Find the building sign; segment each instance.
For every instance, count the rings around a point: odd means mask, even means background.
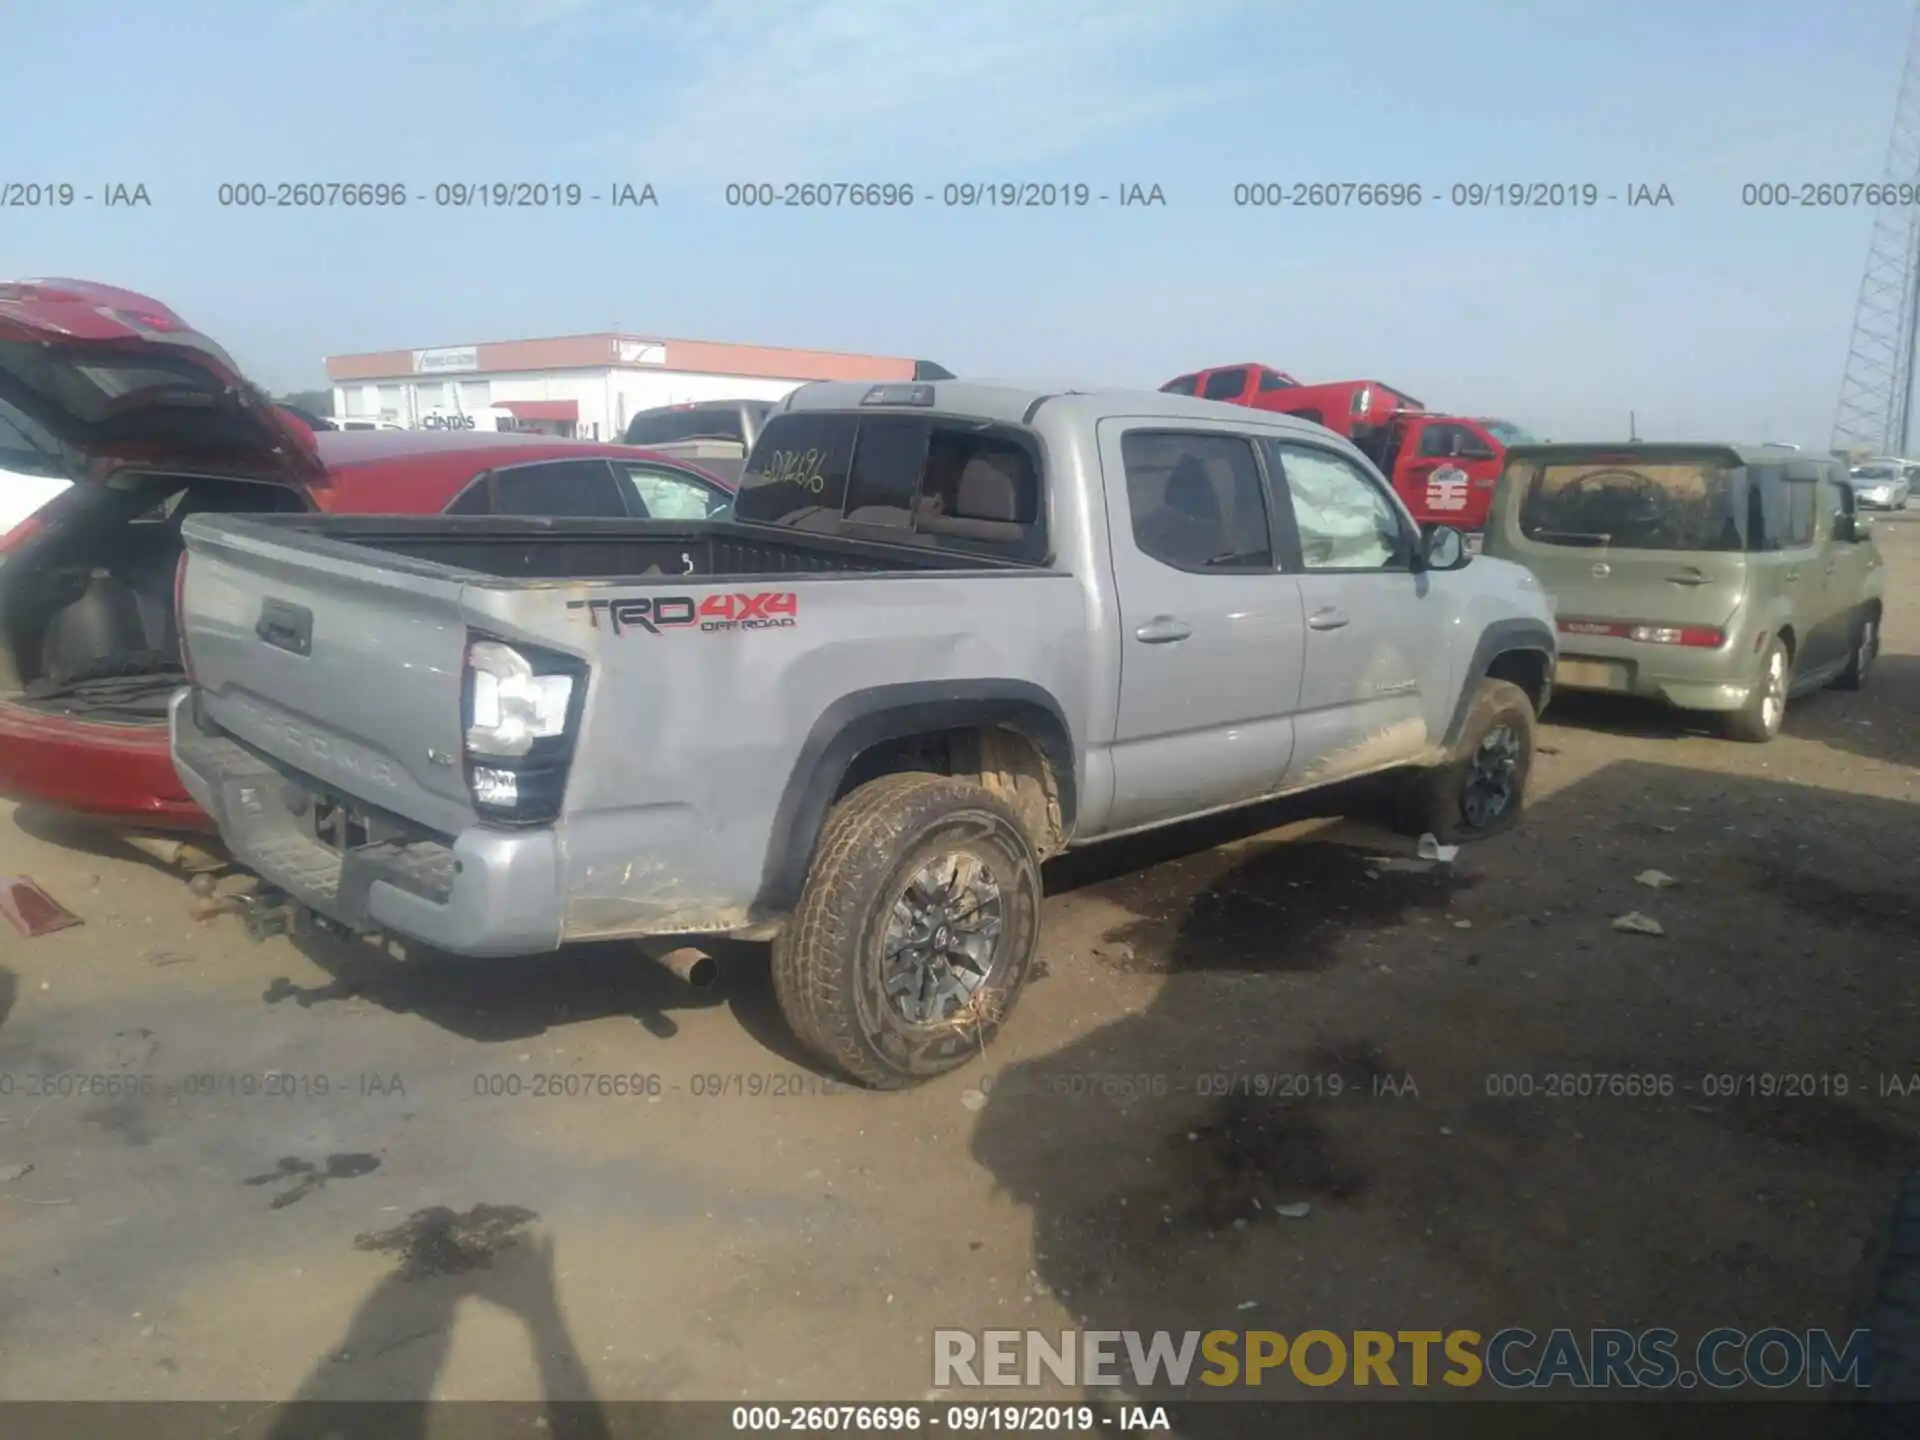
[[[478,411],[464,413],[435,408],[420,415],[417,429],[451,431],[471,431],[475,430],[503,432],[515,429],[515,422],[510,412],[497,407],[489,407]]]
[[[413,351],[413,369],[415,374],[472,371],[479,369],[478,346],[468,346]]]
[[[618,346],[618,358],[620,364],[661,365],[666,364],[666,347],[661,344],[621,340]]]

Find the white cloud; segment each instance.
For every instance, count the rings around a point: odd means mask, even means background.
[[[691,14],[649,16],[647,53],[637,52],[632,122],[588,141],[581,156],[619,173],[782,180],[930,179],[1045,162],[1104,138],[1204,105],[1229,102],[1244,86],[1231,79],[1162,73],[1170,44],[1241,9],[1241,0],[1199,10],[1183,0],[887,0],[817,0],[803,4],[720,0]],[[619,22],[631,41],[641,39],[630,14]]]

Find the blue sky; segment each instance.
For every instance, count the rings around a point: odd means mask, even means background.
[[[1554,438],[1622,434],[1630,408],[1647,436],[1730,435],[1826,446],[1870,224],[1868,211],[1743,208],[1743,182],[1879,180],[1911,14],[1906,0],[1667,0],[1326,4],[1192,0],[209,0],[168,6],[13,0],[0,62],[9,131],[0,181],[143,182],[151,209],[0,210],[0,276],[80,275],[161,297],[276,389],[318,384],[324,354],[621,328],[647,334],[917,355],[970,374],[1148,386],[1200,365],[1258,358],[1309,380],[1373,375],[1441,406],[1510,417]],[[1671,208],[1278,211],[1235,208],[1233,185],[1258,180],[1457,183],[1532,180],[1671,187]],[[944,182],[1021,179],[1162,186],[1166,208],[995,212],[944,209]],[[434,207],[436,181],[653,182],[659,208],[501,211]],[[729,181],[909,181],[937,198],[903,212],[746,213],[723,204]],[[396,211],[235,211],[217,203],[222,181],[400,181],[428,199]]]

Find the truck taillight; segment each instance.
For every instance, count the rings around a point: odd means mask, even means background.
[[[1370,406],[1372,393],[1370,385],[1361,389],[1355,393],[1351,405],[1352,414],[1356,416],[1365,414]]]
[[[173,604],[176,632],[183,670],[188,683],[196,683],[189,649],[184,598],[188,559],[188,553],[183,550],[176,565],[173,588]]]
[[[587,667],[575,657],[481,635],[471,635],[468,642],[462,681],[462,724],[465,774],[476,809],[484,819],[515,825],[546,824],[558,816],[570,767],[586,689]]]

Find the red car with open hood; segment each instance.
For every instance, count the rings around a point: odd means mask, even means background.
[[[726,510],[734,486],[694,465],[628,446],[494,432],[315,432],[244,378],[228,353],[154,299],[91,282],[41,280],[0,285],[0,424],[75,483],[0,538],[0,797],[87,816],[134,832],[207,832],[213,828],[175,776],[169,753],[166,700],[185,678],[173,611],[181,523],[193,511],[323,511],[366,513],[697,518]]]

